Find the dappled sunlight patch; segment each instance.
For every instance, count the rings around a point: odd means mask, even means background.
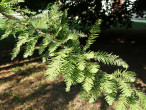
[[[24,65],[21,69],[21,71],[34,73],[35,72],[43,71],[46,70],[46,65],[43,63],[37,62],[33,62],[35,63],[31,63],[27,65]],[[29,70],[29,71],[28,72],[28,70]]]
[[[9,63],[2,65],[0,65],[0,69],[8,67],[13,65],[24,64],[22,63],[32,62],[32,61],[40,59],[42,57],[34,57],[36,58],[24,59],[20,61],[16,60],[17,61],[13,61]]]
[[[17,80],[18,83],[19,81],[27,76],[29,76],[35,73],[42,72],[44,72],[45,71],[47,67],[45,63],[34,62],[34,63],[25,64],[21,67],[16,67],[9,70],[5,70],[6,71],[9,71],[5,74],[0,74],[0,77],[1,81],[4,81]],[[1,72],[5,71],[4,70],[3,70],[1,71],[0,72]]]
[[[19,82],[15,81],[17,80],[12,80],[8,82],[3,83],[2,87],[1,85],[0,87],[0,91],[4,92],[2,93],[0,93],[1,97],[0,98],[1,99],[0,102],[2,105],[0,105],[0,110],[7,109],[11,108],[10,107],[15,110],[22,110],[20,109],[26,110],[28,109],[39,110],[37,109],[44,110],[50,109],[55,110],[62,110],[60,109],[69,110],[78,110],[80,107],[80,110],[100,110],[101,104],[102,106],[102,102],[103,101],[99,100],[94,103],[89,104],[88,100],[81,100],[78,92],[79,88],[74,87],[72,88],[74,89],[69,92],[65,92],[65,85],[62,81],[64,80],[62,79],[55,79],[50,81],[45,78],[44,75],[47,66],[43,63],[39,63],[33,62],[35,63],[32,63],[22,66],[21,69],[16,72],[29,72],[32,74],[28,75],[22,77],[24,78],[20,78]],[[27,71],[30,69],[35,69],[32,71]],[[40,70],[35,71],[38,67],[39,69]],[[39,67],[42,67],[41,70]]]
[[[30,76],[26,77],[24,79],[20,80],[20,81],[16,86],[11,89],[11,91],[15,91],[17,95],[18,94],[21,94],[22,97],[26,97],[33,93],[37,90],[39,90],[39,88],[43,87],[43,85],[47,84],[46,79],[44,79],[44,78],[40,80],[39,78],[39,80],[33,76]]]
[[[120,38],[118,38],[114,40],[110,40],[110,43],[118,43],[123,44],[127,43],[128,44],[134,44],[138,42],[135,40],[131,40]]]
[[[89,103],[89,101],[85,99],[83,101],[80,97],[80,94],[77,94],[75,98],[73,99],[75,100],[70,101],[67,107],[68,107],[69,110],[78,110],[80,107],[80,110],[100,110],[101,104],[101,100],[99,100],[94,103]]]
[[[15,83],[16,85],[16,82],[14,81],[10,81],[2,84],[0,84],[0,93],[2,93],[6,90],[11,88],[11,86],[12,88]]]
[[[5,74],[11,72],[8,70],[2,70],[1,72],[0,70],[0,74]]]
[[[20,66],[16,66],[16,67],[10,69],[11,72],[15,72],[20,70],[22,68]]]
[[[117,38],[117,41],[120,43],[125,43],[125,40],[120,38]]]
[[[136,83],[135,81],[136,85],[135,85],[138,90],[140,90],[145,93],[146,91],[146,85],[140,78],[136,78]]]
[[[65,85],[62,81],[64,80],[62,79],[55,79],[50,81],[45,78],[44,74],[47,68],[47,65],[43,63],[36,62],[32,62],[34,63],[25,64],[18,69],[16,66],[16,70],[18,71],[12,72],[11,71],[11,76],[13,74],[12,80],[6,82],[0,87],[3,94],[1,94],[2,98],[0,101],[3,104],[1,105],[0,106],[0,110],[7,109],[11,108],[17,110],[26,109],[43,109],[41,110],[48,109],[59,110],[64,109],[68,110],[69,109],[73,110],[71,109],[77,110],[79,107],[82,110],[89,108],[93,110],[98,107],[97,104],[90,104],[85,100],[81,100],[80,98],[79,91],[80,90],[75,87],[69,92],[65,92]],[[4,96],[7,95],[7,97]]]
[[[73,108],[76,109],[81,108],[82,109],[85,104],[86,104],[88,103],[84,100],[81,100],[80,97],[79,93],[74,99],[74,100],[69,102],[68,107],[68,108],[73,109]]]
[[[10,107],[15,109],[16,108],[17,110],[17,105],[23,105],[22,103],[28,102],[31,104],[27,104],[31,106],[34,105],[29,102],[29,98],[31,98],[31,94],[35,94],[36,91],[41,91],[41,89],[43,86],[43,85],[47,84],[47,82],[44,76],[44,73],[46,69],[46,64],[44,63],[35,62],[33,63],[25,64],[22,66],[17,66],[13,68],[11,68],[7,70],[1,70],[0,73],[4,72],[7,74],[0,74],[0,94],[0,103],[3,105],[0,105],[0,110],[7,109]],[[27,97],[30,97],[28,98],[27,100]],[[23,108],[22,109],[26,108],[25,107]],[[39,92],[38,93],[39,95]]]
[[[50,81],[45,78],[44,74],[47,66],[43,63],[39,63],[33,62],[35,63],[32,63],[22,66],[18,71],[14,72],[15,74],[19,72],[19,73],[23,72],[24,74],[24,76],[21,76],[20,80],[18,81],[17,82],[17,78],[20,74],[14,77],[16,77],[16,79],[5,82],[0,88],[2,88],[0,90],[4,93],[0,94],[2,96],[2,100],[0,100],[0,101],[2,105],[0,105],[0,110],[7,109],[11,108],[10,107],[15,110],[28,109],[32,109],[36,110],[41,109],[41,110],[48,109],[58,110],[65,109],[72,109],[77,110],[80,106],[82,109],[83,110],[87,108],[91,108],[93,110],[98,105],[94,104],[90,104],[85,101],[86,100],[82,101],[79,96],[78,89],[75,87],[73,87],[73,90],[69,92],[65,92],[65,85],[62,81],[64,80],[62,79],[55,79]],[[29,75],[25,74],[25,73],[32,73]],[[38,68],[40,68],[36,71],[34,71]],[[32,69],[31,70],[31,71],[28,70]]]
[[[38,80],[46,79],[46,77],[44,75],[46,71],[47,70],[42,70],[42,71],[34,73],[29,76],[34,77]]]
[[[140,84],[142,87],[146,87],[146,85],[140,78],[136,78],[136,84]]]
[[[11,92],[2,92],[4,93],[0,93],[0,108],[1,110],[1,105],[2,105],[12,99],[12,95]],[[5,106],[5,105],[4,104],[4,106]]]
[[[27,87],[23,85],[19,85],[15,87],[14,87],[11,89],[13,96],[14,99],[16,96],[21,99],[23,99],[23,98],[28,96],[34,92],[34,90],[28,86],[30,86],[31,85],[27,85]]]
[[[11,64],[15,62],[13,62],[8,64],[2,65],[1,64],[0,69],[3,69],[1,70],[0,71],[0,80],[6,82],[4,81],[15,80],[20,80],[24,78],[25,76],[30,75],[35,72],[44,71],[45,69],[46,68],[44,63],[38,63],[40,62],[34,63],[23,64],[24,63],[30,61],[28,62],[41,58],[39,57],[36,58],[28,59],[21,61],[17,62],[19,61],[14,61],[17,63],[13,64]],[[9,67],[7,70],[7,67],[17,64],[21,64],[22,63],[23,65],[24,66],[19,66],[13,67],[9,69]]]
[[[37,80],[37,79],[31,76],[29,77],[27,77],[21,80],[20,83],[21,84],[27,84],[28,83],[29,85],[28,81],[31,82],[36,82]]]
[[[134,44],[136,43],[136,41],[132,41],[129,43]]]
[[[39,107],[39,109],[43,108],[44,110],[44,104],[48,103],[49,100],[49,103],[53,103],[51,102],[53,101],[54,105],[58,103],[59,102],[60,104],[62,100],[63,101],[62,97],[58,98],[58,100],[54,100],[54,98],[51,98],[52,96],[52,92],[54,91],[53,88],[55,86],[52,82],[52,84],[46,84],[48,83],[44,80],[40,81],[35,82],[35,88],[32,88],[32,85],[34,84],[28,84],[27,82],[27,87],[24,86],[25,84],[22,85],[21,83],[15,85],[15,87],[14,87],[9,91],[12,91],[11,95],[7,100],[3,101],[3,104],[6,106],[2,106],[5,108],[14,107],[14,109],[22,109],[27,108],[25,109],[31,108],[31,109],[35,108],[33,109],[38,109]],[[33,80],[35,79],[31,77],[26,80],[30,80],[28,79]],[[53,97],[57,97],[55,96],[53,96]],[[26,83],[25,81],[24,83]],[[47,91],[46,89],[47,87]],[[0,107],[1,109],[1,105]]]
[[[35,105],[36,101],[32,100],[28,101],[24,103],[19,105],[19,104],[15,106],[15,110],[32,110],[33,106]],[[42,105],[38,108],[41,108],[41,106],[44,106]],[[37,108],[35,109],[36,110],[37,110]],[[42,110],[43,110],[44,109],[42,109]]]
[[[0,79],[6,78],[14,75],[15,73],[16,72],[12,72],[8,70],[2,70],[1,72],[0,70],[1,75],[0,73]]]

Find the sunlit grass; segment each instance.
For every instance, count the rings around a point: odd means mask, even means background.
[[[13,75],[7,75],[0,78],[1,81],[0,84],[0,110],[9,109],[10,107],[16,110],[23,109],[27,110],[30,109],[52,109],[56,110],[65,109],[72,109],[76,108],[76,109],[81,106],[85,106],[87,102],[85,101],[81,101],[79,94],[75,99],[72,97],[76,97],[73,95],[77,94],[79,89],[76,89],[76,87],[70,92],[69,93],[65,92],[65,85],[62,81],[64,80],[56,79],[50,81],[46,79],[44,75],[47,68],[47,66],[45,63],[35,62],[30,62],[32,63],[25,64],[21,66],[15,66],[15,63],[13,68],[8,69],[8,71],[12,71],[13,69]],[[11,73],[7,73],[5,74],[9,74]],[[88,107],[85,108],[89,108],[89,105]],[[1,73],[0,76],[2,75]]]
[[[15,72],[21,69],[21,67],[17,66],[18,67],[11,68],[10,71]]]

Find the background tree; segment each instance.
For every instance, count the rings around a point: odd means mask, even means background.
[[[23,8],[26,7],[26,6],[33,11],[39,12],[37,11],[40,10],[49,9],[52,3],[53,4],[55,2],[60,2],[62,5],[62,10],[68,9],[68,16],[70,20],[70,24],[72,27],[72,22],[76,23],[75,28],[76,28],[83,31],[84,32],[88,33],[89,31],[89,27],[94,24],[97,19],[102,19],[102,22],[101,27],[104,28],[108,28],[112,27],[123,26],[130,27],[131,23],[130,21],[131,17],[131,9],[127,8],[131,5],[131,2],[128,0],[121,4],[120,0],[113,0],[113,2],[110,1],[112,0],[105,0],[106,6],[107,7],[103,8],[102,0],[48,0],[40,0],[36,2],[35,0],[26,0],[24,1],[26,2],[18,4]],[[87,28],[84,28],[85,27]]]
[[[133,10],[135,14],[136,13],[138,16],[143,17],[146,10],[146,0],[136,0],[134,4]]]
[[[38,1],[34,0],[23,0],[25,1],[18,4],[19,6],[20,4],[21,8],[25,8],[26,7],[30,9],[31,11],[35,11],[38,12],[40,10],[49,9],[51,4],[52,4],[58,0],[36,0]]]
[[[106,3],[105,8],[102,3],[103,0],[84,0],[86,1],[78,0],[71,0],[73,1],[67,0],[61,0],[63,4],[64,4],[63,9],[68,9],[68,15],[72,20],[77,17],[81,22],[80,23],[82,27],[81,28],[88,26],[90,26],[94,24],[97,18],[98,19],[102,19],[102,22],[101,27],[103,28],[107,28],[121,26],[125,26],[129,27],[131,22],[130,23],[131,15],[131,9],[129,9],[130,5],[132,5],[132,3],[128,0],[127,0],[122,3],[121,4],[121,0],[112,0],[114,1],[106,0],[105,3]]]

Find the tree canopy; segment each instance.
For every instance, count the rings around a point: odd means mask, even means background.
[[[146,10],[146,0],[136,0],[134,4],[133,10],[135,14],[136,13],[138,16],[143,17],[144,14]]]
[[[23,8],[27,6],[30,10],[35,11],[47,9],[49,9],[52,3],[53,4],[55,2],[59,2],[62,6],[62,10],[68,9],[68,17],[70,18],[71,22],[76,18],[79,18],[75,21],[80,21],[80,28],[82,31],[82,27],[89,26],[93,25],[97,19],[102,19],[102,23],[101,27],[105,28],[121,26],[125,26],[129,27],[130,25],[131,11],[132,10],[128,8],[131,4],[132,3],[128,0],[126,0],[122,5],[119,0],[113,0],[114,2],[109,1],[111,0],[105,0],[104,4],[103,5],[103,0],[48,0],[38,0],[37,2],[34,0],[24,0],[25,2],[18,4]],[[104,5],[106,6],[103,6]]]

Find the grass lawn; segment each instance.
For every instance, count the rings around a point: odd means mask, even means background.
[[[35,55],[26,59],[22,59],[22,52],[18,57],[18,58],[13,61],[10,60],[11,56],[11,49],[13,46],[14,40],[12,37],[4,40],[0,41],[0,110],[80,110],[99,110],[100,106],[103,110],[106,104],[102,102],[102,98],[94,103],[89,104],[87,100],[81,100],[79,93],[80,85],[72,86],[71,91],[69,92],[65,92],[65,85],[62,78],[56,79],[49,81],[44,77],[44,73],[45,73],[47,68],[47,64],[41,62],[41,57]],[[146,91],[146,86],[144,82],[146,81],[146,56],[145,58],[146,52],[146,46],[145,42],[146,32],[146,24],[142,23],[134,23],[133,27],[130,29],[119,28],[115,29],[106,30],[102,32],[101,37],[99,37],[91,49],[95,51],[99,50],[103,51],[112,52],[115,54],[117,54],[125,60],[130,66],[129,70],[134,71],[138,73],[138,77],[136,81],[137,85],[137,88],[143,91]],[[101,68],[108,72],[112,72],[114,67],[109,67],[102,65]],[[3,23],[2,19],[0,19],[0,23]],[[4,33],[0,29],[0,34]]]
[[[138,20],[146,20],[146,18],[135,18]]]

